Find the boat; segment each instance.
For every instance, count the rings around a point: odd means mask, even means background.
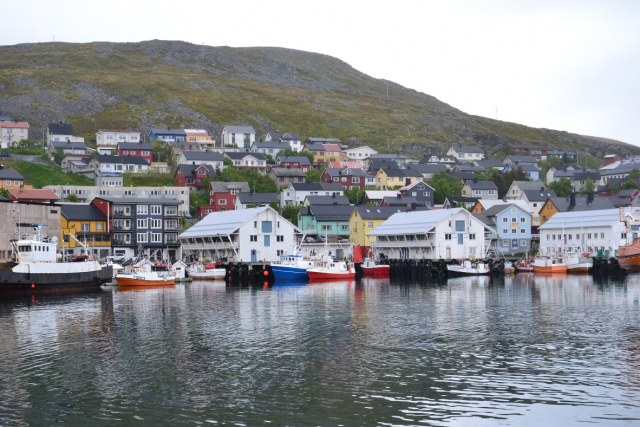
[[[539,257],[532,260],[532,266],[534,273],[555,273],[566,274],[567,270],[567,265],[562,263],[556,258],[549,258]]]
[[[585,256],[581,256],[567,256],[562,259],[562,263],[567,266],[567,272],[576,274],[587,273],[592,270],[593,264],[593,259]]]
[[[390,276],[390,265],[379,264],[375,259],[370,258],[366,258],[363,262],[361,266],[363,272],[363,276],[368,277],[373,277],[377,278]]]
[[[516,272],[533,272],[534,270],[531,261],[532,260],[528,258],[524,258],[519,260],[513,265]]]
[[[57,252],[58,241],[57,237],[44,237],[42,233],[42,227],[48,224],[33,224],[33,235],[21,234],[18,214],[14,211],[16,218],[16,234],[17,238],[10,241],[12,248],[12,261],[0,263],[0,294],[46,292],[76,289],[99,289],[102,284],[109,281],[112,276],[112,266],[102,266],[94,255],[88,255],[87,257],[77,258],[76,262],[63,262],[63,256]],[[89,253],[88,248],[84,247],[85,251]]]
[[[490,274],[490,270],[486,264],[476,261],[465,260],[458,264],[451,264],[447,265],[447,270],[450,275],[485,275]]]
[[[355,267],[353,263],[345,260],[336,260],[333,256],[329,255],[324,257],[321,261],[314,261],[314,266],[306,270],[310,280],[339,280],[354,279],[356,274],[355,271]]]
[[[303,257],[299,255],[283,254],[280,257],[280,261],[271,262],[271,267],[275,280],[305,280],[309,278],[307,270],[315,266],[318,259],[314,257]]]
[[[210,263],[205,265],[200,263],[192,263],[187,271],[188,275],[193,279],[204,280],[224,280],[226,273],[226,269],[220,266],[221,264]]]
[[[630,271],[640,271],[640,242],[638,239],[631,243],[626,244],[619,247],[617,253],[616,258],[621,268]]]
[[[505,261],[504,264],[504,272],[507,274],[511,274],[515,273],[515,268],[512,262],[510,261]]]
[[[156,271],[151,264],[147,263],[147,264],[126,267],[124,272],[116,275],[115,278],[119,286],[147,286],[170,285],[175,285],[175,275],[172,274],[170,266],[169,266],[163,271]]]

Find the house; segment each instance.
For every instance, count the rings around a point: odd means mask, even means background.
[[[418,204],[422,206],[429,207],[433,207],[435,202],[435,190],[426,183],[419,181],[414,181],[409,184],[404,186],[397,190],[399,194],[405,197],[412,197],[416,199]]]
[[[12,121],[0,121],[0,148],[9,148],[17,145],[21,141],[29,138],[28,134],[29,130],[29,126],[28,122]]]
[[[471,197],[483,199],[498,199],[498,189],[494,182],[490,181],[479,181],[476,179],[465,182],[463,186],[462,193],[462,197]]]
[[[86,164],[91,156],[87,154],[68,154],[64,156],[61,162],[61,170],[66,173],[75,173],[80,170],[87,169],[87,164]]]
[[[371,243],[367,233],[373,230],[393,215],[400,212],[405,212],[405,209],[397,207],[387,207],[355,206],[349,219],[350,239],[353,245],[359,245],[366,249],[370,247]]]
[[[65,250],[67,254],[79,254],[83,252],[83,247],[78,241],[82,242],[86,246],[90,248],[91,254],[95,255],[98,259],[103,259],[110,255],[111,251],[111,238],[109,226],[106,216],[92,204],[61,204],[61,232],[60,241],[64,243]]]
[[[510,165],[516,169],[517,169],[516,165],[530,165],[537,166],[538,159],[532,156],[520,155],[508,155],[504,158],[503,163],[505,166]]]
[[[117,150],[117,145],[120,143],[137,143],[141,142],[141,132],[134,130],[118,130],[100,129],[96,134],[96,138],[97,150],[99,154],[111,154]]]
[[[573,181],[573,175],[575,171],[574,167],[570,165],[554,165],[556,166],[551,166],[548,170],[546,174],[546,182],[549,183],[556,181],[558,181],[562,178],[567,178]]]
[[[615,195],[615,197],[630,201],[631,202],[636,198],[639,193],[640,192],[636,189],[625,189],[618,191]]]
[[[546,187],[544,183],[540,181],[513,181],[507,192],[504,196],[507,200],[518,200],[523,199],[523,191],[530,190],[545,191]],[[533,209],[534,211],[537,209]]]
[[[486,171],[489,168],[493,168],[499,171],[503,171],[505,166],[505,164],[504,164],[498,160],[489,160],[485,159],[483,160],[475,160],[471,163],[474,165],[483,167]]]
[[[432,155],[431,153],[431,149],[429,149],[429,154],[424,155],[422,159],[419,162],[419,164],[438,164],[439,162],[439,155]]]
[[[544,190],[541,188],[537,190],[523,190],[520,201],[521,200],[525,201],[529,206],[529,207],[532,212],[532,225],[536,226],[540,225],[540,215],[539,217],[540,208],[545,202],[549,197],[556,197],[555,191],[547,189]]]
[[[369,156],[369,161],[376,161],[395,162],[399,168],[405,165],[410,164],[414,162],[414,158],[398,153],[379,153],[377,154],[373,154]]]
[[[138,157],[146,160],[149,165],[151,165],[153,160],[153,148],[151,143],[145,143],[139,142],[135,143],[127,142],[119,142],[117,146],[117,155],[120,156]]]
[[[25,185],[25,178],[17,171],[13,169],[5,169],[3,165],[0,165],[0,188],[9,189],[19,189],[21,188],[30,189],[33,187],[30,185]]]
[[[456,157],[452,156],[440,156],[439,159],[439,163],[450,169],[457,164],[467,162],[465,161],[459,161]]]
[[[305,197],[303,204],[304,206],[317,205],[349,205],[350,203],[349,199],[345,196],[341,195],[334,195],[336,194],[330,196],[326,195],[310,195]]]
[[[47,147],[47,151],[48,155],[53,156],[54,152],[58,149],[62,149],[64,154],[71,154],[86,155],[88,154],[88,150],[84,143],[85,142],[59,141],[51,141]]]
[[[584,169],[580,170],[576,170],[573,175],[572,183],[574,191],[578,192],[582,192],[588,179],[590,179],[594,185],[594,189],[600,181],[600,173],[596,171],[591,171]]]
[[[60,198],[50,190],[46,189],[42,189],[8,188],[9,198],[10,201],[30,202],[37,203],[47,203],[58,202]]]
[[[542,160],[546,160],[547,158],[547,149],[542,148],[538,147],[531,147],[529,151],[529,155],[538,158]]]
[[[194,165],[199,164],[205,164],[217,169],[224,170],[224,159],[222,154],[215,152],[187,151],[184,151],[178,156],[177,163],[180,164],[190,164]]]
[[[299,152],[302,150],[301,137],[296,133],[290,133],[286,132],[282,133],[277,131],[271,131],[266,133],[265,137],[265,141],[271,141],[273,140],[286,142],[289,146],[294,152]]]
[[[207,214],[213,212],[220,212],[235,209],[235,200],[238,194],[243,193],[249,193],[250,189],[249,184],[245,182],[211,182],[209,190],[209,205],[210,211],[204,213]]]
[[[221,143],[223,147],[229,146],[241,148],[246,151],[250,150],[256,138],[256,130],[251,126],[228,126],[228,125],[223,128],[221,135]]]
[[[125,157],[105,155],[93,155],[87,163],[87,170],[94,174],[98,171],[104,173],[116,173],[121,174],[125,172],[139,173],[148,171],[149,165],[145,159],[138,157]]]
[[[531,214],[528,210],[528,205],[525,210],[521,205],[513,203],[496,204],[483,212],[473,215],[484,223],[496,233],[495,248],[501,255],[512,255],[528,251],[531,248],[532,232]]]
[[[213,167],[205,164],[194,165],[190,164],[179,164],[174,175],[176,186],[182,187],[186,187],[197,192],[201,192],[208,189],[203,187],[205,178],[211,179],[216,175]]]
[[[477,179],[477,178],[473,172],[458,172],[448,171],[448,173],[450,177],[455,178],[459,180],[464,184],[468,181],[472,181]]]
[[[267,166],[267,158],[263,154],[252,152],[253,153],[241,152],[226,152],[223,156],[229,159],[233,162],[234,168],[239,169],[250,169],[257,170],[261,174],[265,174]]]
[[[561,256],[567,252],[588,253],[594,256],[600,251],[606,253],[605,257],[614,255],[620,245],[628,243],[632,237],[625,224],[620,221],[621,213],[620,209],[605,209],[601,210],[593,210],[558,213],[539,227],[540,241],[540,254],[548,256]]]
[[[167,128],[152,128],[149,133],[149,141],[152,141],[158,139],[162,140],[168,144],[172,144],[176,142],[182,142],[186,141],[186,132],[182,129],[173,129],[169,127]]]
[[[337,183],[341,185],[346,189],[362,188],[375,186],[375,177],[368,175],[361,169],[353,169],[346,167],[344,168],[325,168],[320,178],[322,182],[332,183]]]
[[[347,149],[342,151],[343,155],[350,160],[355,162],[359,162],[364,168],[366,161],[370,156],[378,154],[376,150],[368,146],[361,146]]]
[[[269,155],[273,157],[277,156],[281,153],[288,149],[290,149],[290,145],[286,141],[276,140],[269,141],[254,141],[251,146],[250,151],[253,153],[260,153],[264,155]]]
[[[47,145],[50,146],[51,142],[71,142],[82,143],[84,146],[84,137],[74,135],[73,125],[64,123],[61,121],[58,123],[47,124]]]
[[[371,175],[375,176],[380,169],[399,169],[400,167],[395,161],[385,160],[373,160],[369,159],[365,164],[365,170]]]
[[[335,240],[342,238],[349,237],[350,233],[349,228],[349,219],[354,209],[354,206],[348,205],[311,205],[307,208],[301,208],[298,217],[298,226],[305,234],[315,236],[327,236],[328,240]]]
[[[451,168],[452,173],[453,172],[468,172],[472,173],[477,172],[484,173],[487,171],[484,167],[467,164],[458,164]]]
[[[503,167],[503,172],[510,172],[514,170],[520,170],[530,179],[536,181],[540,181],[540,170],[535,165],[527,164],[506,164],[504,168]]]
[[[280,260],[280,255],[290,252],[295,243],[296,236],[301,237],[301,230],[292,224],[270,207],[266,206],[236,211],[212,212],[179,236],[183,243],[183,249],[186,255],[197,255],[216,259],[225,258],[230,262],[271,262]]]
[[[604,155],[604,165],[607,166],[611,165],[611,164],[616,162],[620,160],[618,156],[615,154]]]
[[[327,153],[325,148],[323,144],[319,143],[307,142],[305,140],[305,144],[302,151],[307,151],[312,153],[314,157],[313,164],[316,165],[323,165],[327,163],[332,157],[327,157]],[[335,160],[340,160],[336,158]],[[309,139],[306,140],[309,141]]]
[[[396,197],[398,193],[398,190],[384,190],[386,191],[378,190],[366,190],[364,193],[361,204],[365,205],[368,204],[372,204],[377,206],[381,206],[380,205],[385,197]]]
[[[111,235],[112,253],[117,254],[122,254],[127,258],[141,255],[151,260],[157,261],[182,259],[181,244],[177,237],[181,230],[179,202],[175,200],[161,199],[141,199],[136,197],[120,198],[111,198],[102,196],[95,199],[90,203],[111,221]]]
[[[452,145],[445,154],[448,156],[450,156],[462,162],[471,162],[474,160],[482,160],[485,158],[484,153],[481,147],[477,146],[464,146],[462,144],[458,145]]]
[[[306,174],[301,169],[291,168],[274,167],[270,167],[269,170],[268,175],[275,181],[278,188],[285,187],[292,183],[306,183]]]
[[[516,145],[512,145],[511,148],[515,153],[515,154],[522,155],[529,155],[531,147],[527,146]]]
[[[461,207],[466,209],[471,207],[475,205],[479,198],[475,197],[455,197],[447,197],[444,201],[442,205],[443,209],[449,209]]]
[[[377,189],[382,190],[392,189],[395,187],[401,187],[406,185],[413,181],[417,180],[421,181],[424,179],[422,173],[414,169],[388,169],[384,168],[379,170],[375,177],[375,185]]]
[[[404,196],[399,193],[395,197],[385,196],[380,204],[380,207],[404,207],[408,209],[414,210],[418,207],[424,207],[424,204],[415,197],[409,196]]]
[[[258,207],[263,206],[268,206],[272,203],[278,203],[278,196],[274,193],[262,193],[242,192],[238,193],[235,199],[234,204],[236,210]]]
[[[308,196],[344,196],[344,188],[340,184],[328,183],[290,183],[289,185],[281,189],[280,196],[280,204],[282,208],[288,205],[295,205],[297,206],[303,204],[305,200]]]
[[[527,202],[523,200],[511,200],[507,202],[497,199],[498,200],[493,200],[479,199],[473,206],[470,211],[473,214],[482,213],[494,206],[507,203],[518,205],[517,206],[530,214],[534,214],[533,213]]]
[[[548,150],[547,153],[547,159],[553,156],[562,159],[566,158],[569,163],[575,163],[577,159],[577,157],[576,153],[558,150]]]
[[[311,167],[311,163],[307,156],[278,156],[276,160],[276,165],[283,167],[296,168],[301,169],[306,173]]]
[[[177,160],[183,152],[187,151],[190,152],[204,152],[203,148],[200,144],[192,142],[182,141],[178,141],[180,142],[175,142],[171,144],[171,151],[170,158]]]
[[[608,198],[602,197],[594,197],[593,195],[583,196],[576,195],[573,191],[570,196],[564,197],[549,197],[543,204],[539,212],[540,222],[541,227],[555,215],[560,212],[577,212],[596,211],[610,209],[615,207]]]
[[[465,209],[459,208],[430,210],[396,213],[367,234],[376,249],[390,259],[465,259],[482,258],[485,253],[485,233],[492,234],[492,230]]]
[[[444,166],[439,164],[413,164],[407,167],[413,170],[420,172],[425,180],[430,180],[435,173],[445,171],[448,169]]]
[[[640,169],[640,163],[624,163],[613,169],[601,171],[600,185],[607,185],[608,181],[615,178],[622,179],[627,179],[630,172],[631,172],[635,169]]]
[[[185,137],[185,142],[192,143],[197,143],[202,149],[204,151],[215,147],[216,140],[211,137],[206,130],[202,129],[184,129]]]
[[[360,162],[348,161],[330,161],[327,166],[327,167],[332,168],[347,168],[364,170],[364,168]]]

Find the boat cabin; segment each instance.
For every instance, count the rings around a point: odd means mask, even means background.
[[[17,249],[17,262],[57,262],[57,239],[54,237],[51,241],[21,240],[15,242],[15,246]]]

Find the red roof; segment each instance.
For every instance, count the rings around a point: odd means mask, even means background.
[[[0,122],[0,127],[5,128],[29,128],[29,124],[26,122]]]
[[[14,197],[19,200],[23,199],[27,199],[52,200],[59,200],[58,196],[49,189],[22,189],[24,190],[16,189],[7,189],[10,194]]]
[[[327,151],[339,152],[341,151],[341,147],[337,144],[323,144],[324,149]]]
[[[333,161],[329,162],[329,167],[332,168],[342,168],[346,167],[350,169],[362,169],[363,171],[363,167],[360,162],[344,161]]]

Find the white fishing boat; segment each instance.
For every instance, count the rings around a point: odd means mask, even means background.
[[[175,285],[175,276],[171,270],[171,266],[168,266],[165,271],[155,271],[151,263],[146,263],[138,266],[130,266],[125,268],[124,272],[114,276],[119,286],[147,286],[170,285]]]
[[[592,269],[593,265],[593,259],[588,257],[582,256],[567,256],[562,259],[562,263],[567,266],[567,272],[577,274],[588,273]]]
[[[465,260],[460,264],[453,264],[447,265],[447,270],[450,275],[483,275],[490,274],[490,270],[487,265],[481,262],[475,261]]]
[[[200,263],[192,263],[187,271],[188,275],[193,279],[202,280],[224,280],[226,272],[226,269],[216,265],[212,263],[212,264],[205,265]]]

